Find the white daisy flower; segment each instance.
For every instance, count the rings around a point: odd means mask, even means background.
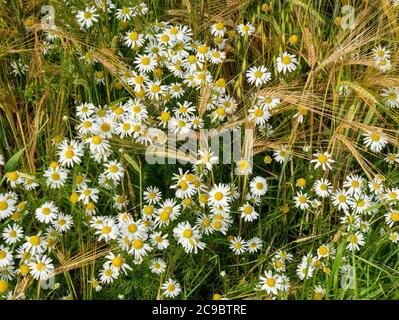
[[[358,232],[355,233],[351,234],[350,234],[347,239],[348,244],[347,245],[347,249],[352,251],[356,251],[360,250],[360,247],[364,246],[365,243],[364,238],[362,233]]]
[[[312,155],[316,158],[310,161],[310,163],[315,163],[315,169],[319,168],[320,167],[325,171],[329,169],[332,170],[332,163],[336,162],[332,159],[332,158],[330,153],[326,152],[322,153],[320,152],[318,152]]]
[[[192,227],[189,222],[186,221],[178,224],[173,230],[174,237],[177,239],[178,243],[182,245],[186,252],[189,253],[194,252],[194,254],[198,254],[198,249],[203,250],[205,247],[205,243],[201,242],[202,235],[201,234],[196,226]]]
[[[6,244],[11,245],[16,243],[23,238],[24,234],[23,232],[23,228],[17,225],[18,224],[12,224],[14,225],[8,224],[2,231],[2,237],[4,240]]]
[[[287,72],[292,72],[296,70],[298,63],[296,56],[285,52],[278,56],[276,60],[278,72],[283,72],[284,74]]]
[[[262,65],[263,66],[255,67],[255,66],[250,68],[246,73],[247,81],[251,84],[253,84],[258,87],[266,83],[271,80],[271,73],[269,72],[268,71],[266,67]]]
[[[82,29],[92,27],[94,22],[98,22],[98,17],[100,16],[96,13],[96,9],[94,5],[90,7],[85,7],[87,8],[83,11],[78,11],[76,18],[79,24]]]
[[[230,246],[229,247],[233,252],[235,255],[239,255],[247,251],[248,247],[248,243],[239,236],[235,236],[230,242]]]
[[[126,33],[127,34],[123,37],[124,43],[124,45],[133,49],[139,48],[143,45],[144,41],[144,36],[135,31],[130,31]]]
[[[236,29],[237,29],[238,34],[243,37],[248,36],[250,36],[255,33],[255,29],[253,25],[249,23],[245,23],[247,24],[239,24]]]
[[[319,179],[321,180],[317,180],[314,185],[314,189],[317,195],[320,197],[324,198],[329,196],[332,190],[331,184],[329,180],[325,179]]]
[[[280,289],[280,279],[279,275],[273,275],[273,274],[271,270],[265,270],[264,275],[259,277],[261,287],[261,291],[262,290],[266,291],[267,294],[271,294],[276,295]]]
[[[46,256],[47,255],[43,255],[42,257],[28,263],[30,270],[30,272],[34,279],[42,281],[42,280],[46,280],[53,276],[54,272],[54,265],[52,264],[52,260],[51,258]]]
[[[154,258],[156,259],[152,259],[150,263],[150,271],[155,274],[159,275],[163,273],[166,269],[166,265],[165,261],[159,258]]]
[[[167,281],[162,284],[162,290],[164,290],[163,294],[167,297],[169,298],[173,298],[179,295],[181,291],[181,287],[179,283],[174,280],[170,278]]]
[[[58,212],[58,209],[53,202],[46,202],[38,208],[36,209],[35,214],[36,219],[41,222],[47,224],[54,221],[54,220],[57,216]]]
[[[368,132],[365,134],[363,134],[364,138],[364,142],[365,146],[369,148],[371,151],[376,152],[380,152],[384,149],[388,142],[381,132],[377,131],[373,131],[375,132]]]

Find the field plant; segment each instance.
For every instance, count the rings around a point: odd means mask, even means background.
[[[288,300],[399,299],[399,75],[399,9],[397,0],[87,0],[0,0],[0,299],[233,299]]]

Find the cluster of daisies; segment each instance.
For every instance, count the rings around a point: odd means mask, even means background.
[[[119,66],[114,75],[115,88],[128,88],[133,95],[105,105],[97,105],[89,101],[76,101],[74,136],[54,138],[55,151],[41,175],[34,175],[16,170],[6,173],[8,190],[0,194],[0,294],[12,298],[12,284],[26,276],[41,281],[48,279],[58,272],[55,251],[65,235],[72,232],[73,227],[82,224],[97,241],[108,245],[110,251],[98,263],[98,271],[88,282],[97,292],[131,270],[133,265],[149,265],[150,272],[166,280],[160,285],[165,297],[176,298],[183,289],[176,279],[169,277],[173,270],[163,257],[166,249],[180,250],[185,254],[197,254],[216,245],[215,238],[225,238],[224,246],[235,256],[260,253],[265,239],[238,230],[237,225],[249,227],[259,219],[269,186],[267,177],[253,174],[250,159],[242,159],[235,164],[238,173],[249,179],[244,189],[239,183],[214,181],[213,168],[219,164],[219,156],[206,147],[199,149],[197,162],[174,173],[166,196],[157,186],[147,186],[143,192],[141,204],[132,203],[124,188],[128,173],[123,150],[115,147],[137,144],[141,146],[166,144],[170,131],[180,139],[187,137],[203,128],[211,128],[237,118],[238,103],[230,93],[228,80],[214,75],[227,56],[226,46],[232,39],[228,32],[236,32],[244,41],[255,34],[255,27],[250,23],[239,24],[235,30],[230,30],[220,21],[210,27],[211,43],[197,42],[188,26],[159,21],[143,31],[134,22],[149,11],[145,4],[119,8],[110,0],[95,0],[93,5],[76,12],[76,20],[83,32],[91,32],[102,20],[113,16],[126,27],[118,40],[121,48],[118,54],[127,62],[125,66]],[[311,182],[304,177],[296,181],[296,194],[292,200],[295,207],[306,212],[319,212],[327,202],[339,212],[348,252],[360,250],[364,244],[373,222],[383,210],[385,224],[380,232],[394,243],[399,242],[399,233],[391,230],[399,224],[399,212],[397,208],[399,189],[389,185],[381,174],[370,179],[355,173],[348,175],[341,186],[334,187],[328,177],[336,164],[328,151],[315,153],[310,163],[316,171],[322,171],[324,177]],[[272,298],[288,294],[291,281],[286,274],[286,266],[293,261],[293,254],[278,250],[255,286],[255,291]],[[335,254],[334,244],[326,243],[302,257],[296,269],[299,280],[309,279],[319,272],[329,274]],[[269,121],[281,100],[276,96],[252,95],[247,117],[261,135],[272,136],[273,129]],[[77,53],[79,60],[96,70],[93,78],[97,86],[102,87],[111,80],[97,60],[94,48],[89,47]],[[259,88],[272,80],[272,74],[265,65],[250,67],[246,72],[248,85]],[[388,140],[380,130],[363,133],[364,144],[371,152],[380,153],[388,147]],[[284,52],[276,57],[277,73],[285,74],[296,71],[300,63],[294,53]],[[264,159],[266,164],[275,161],[280,164],[293,160],[292,152],[286,144],[281,146]],[[374,51],[374,60],[381,72],[390,68],[390,52],[379,45]],[[52,45],[59,37],[56,29],[45,31],[41,48],[44,56],[52,52]],[[388,107],[399,107],[399,89],[391,87],[381,93]],[[22,77],[30,68],[20,60],[10,62],[11,74]],[[209,97],[200,109],[192,98],[192,93],[209,89]],[[323,299],[326,290],[318,283],[314,288],[314,299]],[[385,160],[391,165],[399,162],[399,153],[386,153]],[[343,275],[350,268],[344,255]],[[298,121],[302,122],[306,110],[299,110]],[[348,95],[349,87],[341,87],[339,91]],[[4,165],[4,157],[0,154],[0,166]],[[103,210],[110,201],[112,208]],[[241,129],[236,125],[232,130]]]

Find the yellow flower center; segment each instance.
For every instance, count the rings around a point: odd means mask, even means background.
[[[328,159],[326,155],[322,154],[318,156],[318,162],[322,164],[326,163]]]
[[[224,24],[220,22],[215,25],[216,29],[220,31],[224,29]]]
[[[318,251],[320,252],[318,253],[322,256],[324,256],[328,254],[329,250],[326,246],[321,246]]]
[[[124,261],[122,257],[118,256],[112,259],[112,265],[117,268],[119,268],[123,265]]]
[[[52,180],[57,181],[60,179],[60,174],[56,172],[55,172],[51,174],[51,178]]]
[[[306,203],[307,200],[305,196],[301,195],[300,197],[299,195],[298,201],[302,204]]]
[[[131,32],[129,36],[130,40],[134,41],[138,40],[138,33],[136,32]]]
[[[254,111],[254,115],[257,117],[263,117],[264,113],[265,112],[261,109],[259,108]]]
[[[67,151],[65,153],[65,158],[70,159],[72,159],[74,157],[74,153],[72,149],[67,149]]]
[[[108,226],[104,226],[102,229],[102,233],[105,234],[109,234],[112,230],[112,228]]]
[[[102,141],[101,137],[97,135],[92,137],[92,142],[97,145],[99,145]]]
[[[84,12],[84,18],[87,19],[91,19],[92,15],[93,14],[89,11],[85,11],[87,12]]]
[[[163,222],[164,222],[168,221],[170,217],[170,213],[166,210],[162,211],[159,217],[159,219]]]
[[[137,250],[139,250],[143,248],[144,247],[144,243],[141,239],[137,239],[133,241],[133,247]]]
[[[42,208],[42,214],[45,215],[49,215],[51,212],[50,208],[46,207],[44,208]]]
[[[349,238],[350,243],[353,244],[357,244],[358,242],[358,237],[355,235],[351,235]]]
[[[254,73],[255,78],[261,78],[263,74],[263,72],[259,70],[256,70]]]
[[[183,237],[187,238],[187,239],[192,237],[193,233],[191,229],[186,229],[185,231],[184,229],[183,236]]]
[[[253,210],[251,206],[246,206],[243,211],[244,211],[244,213],[248,215],[252,214]]]
[[[0,201],[0,211],[3,211],[8,209],[8,203],[5,201]]]
[[[370,136],[370,139],[375,142],[378,142],[380,140],[380,136],[378,134],[374,133],[373,132]]]
[[[397,211],[393,211],[391,214],[391,220],[394,222],[398,222],[399,220],[399,212]]]
[[[282,63],[286,65],[290,64],[291,62],[292,61],[290,56],[285,55],[282,59]]]
[[[276,284],[276,280],[273,278],[268,278],[266,282],[267,286],[272,287],[274,287]]]
[[[219,191],[214,194],[214,199],[218,201],[222,200],[223,198],[223,193]]]

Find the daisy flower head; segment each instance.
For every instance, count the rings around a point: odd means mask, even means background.
[[[388,88],[384,89],[383,90],[381,94],[381,95],[385,101],[385,103],[388,107],[395,108],[399,108],[399,88],[391,87]]]
[[[349,194],[347,191],[339,189],[337,189],[332,195],[332,201],[334,206],[338,208],[338,210],[341,210],[346,211],[349,209],[348,204]]]
[[[58,213],[56,217],[52,222],[52,224],[54,228],[57,232],[64,232],[68,230],[72,227],[73,223],[72,216],[68,215],[69,214]]]
[[[251,23],[248,23],[244,24],[239,24],[236,29],[237,29],[238,34],[243,37],[248,36],[246,37],[250,36],[255,33],[255,28]]]
[[[362,213],[366,211],[372,206],[372,202],[370,197],[365,194],[357,194],[348,200],[349,207],[357,213]],[[372,212],[367,212],[370,213]]]
[[[230,244],[229,248],[232,250],[235,255],[240,255],[248,250],[248,246],[247,242],[240,237],[241,236],[237,236],[230,240]]]
[[[392,228],[393,226],[398,224],[399,220],[399,211],[395,209],[389,209],[389,210],[385,215],[385,220],[388,227]]]
[[[121,255],[120,254],[116,255],[112,252],[111,252],[106,255],[106,257],[104,257],[108,260],[104,263],[103,267],[106,268],[110,268],[118,272],[122,271],[126,274],[127,274],[127,270],[132,270],[132,269],[126,262],[125,258]]]
[[[274,160],[281,164],[283,164],[286,160],[287,162],[291,160],[291,149],[290,151],[287,147],[287,145],[281,145],[279,149],[273,151]]]
[[[317,195],[320,197],[324,198],[329,196],[332,190],[331,184],[329,180],[325,179],[322,178],[322,179],[316,181],[314,185],[314,189]]]
[[[314,270],[314,266],[306,261],[302,261],[297,267],[296,271],[299,279],[301,280],[310,279],[313,275],[315,268]]]
[[[30,270],[30,272],[34,279],[42,281],[42,280],[46,280],[50,278],[53,275],[54,271],[54,266],[51,258],[46,256],[47,255],[43,255],[42,257],[32,261],[28,263]]]
[[[281,73],[282,71],[285,75],[286,72],[292,72],[296,70],[298,63],[297,59],[295,55],[284,52],[278,56],[276,60],[278,72]]]
[[[247,117],[251,120],[255,120],[255,123],[258,125],[265,125],[268,120],[269,120],[271,116],[270,112],[261,105],[255,105],[249,109],[249,117]]]
[[[85,120],[89,118],[94,114],[95,110],[95,105],[92,103],[82,103],[76,107],[76,114],[81,120]]]
[[[13,260],[13,256],[9,248],[2,245],[0,245],[0,268],[4,267],[11,264]]]
[[[105,170],[104,173],[108,179],[110,179],[114,181],[120,181],[124,176],[124,169],[121,163],[115,160],[112,160],[110,161],[103,166],[105,166]]]
[[[375,60],[375,68],[379,70],[380,72],[385,73],[389,71],[392,67],[392,64],[390,59],[382,58],[381,59]]]
[[[250,188],[252,195],[257,196],[255,197],[260,197],[266,194],[266,193],[268,189],[268,184],[265,178],[264,178],[260,176],[257,176],[253,178],[250,183]]]
[[[256,237],[252,238],[247,241],[248,248],[248,252],[253,253],[257,252],[262,249],[262,240],[260,238]]]
[[[78,11],[76,18],[82,30],[83,29],[92,27],[95,22],[98,22],[98,17],[100,16],[96,13],[96,9],[94,5],[90,7],[86,7],[86,9],[82,11]]]
[[[58,149],[59,163],[63,166],[69,167],[73,167],[76,164],[80,164],[81,160],[81,158],[83,155],[83,146],[78,142],[74,140],[69,141],[67,140],[63,140],[63,141],[60,145],[59,143]]]
[[[222,63],[225,59],[226,58],[226,54],[225,52],[214,49],[212,49],[209,53],[209,58],[210,62],[214,64],[218,64]]]
[[[346,188],[349,195],[357,195],[361,193],[363,189],[363,186],[364,180],[361,176],[353,174],[349,174],[351,175],[346,176],[343,186]]]
[[[140,72],[148,73],[154,71],[155,68],[157,64],[157,62],[154,56],[150,54],[139,54],[135,59],[134,63],[138,69],[139,73]]]
[[[389,234],[389,238],[391,242],[392,241],[395,244],[397,244],[399,240],[399,233],[395,231],[396,232],[392,232]]]
[[[162,290],[164,290],[163,293],[167,298],[174,298],[179,295],[181,291],[181,287],[179,283],[176,281],[170,278],[167,281],[162,284]]]
[[[137,49],[141,47],[143,45],[144,41],[144,36],[135,31],[128,31],[123,38],[124,44],[123,42],[124,45],[133,49]]]
[[[214,155],[210,148],[206,149],[207,148],[203,148],[198,151],[199,159],[200,160],[197,160],[195,164],[198,165],[204,165],[210,172],[212,169],[213,165],[218,163],[219,158],[216,156],[214,156]]]
[[[368,147],[371,151],[379,153],[380,152],[384,149],[388,142],[382,133],[383,132],[378,131],[374,131],[372,132],[368,132],[364,134],[363,133],[364,138],[363,140],[366,147]]]
[[[155,232],[150,235],[150,241],[153,246],[154,247],[160,250],[162,250],[166,249],[169,245],[169,240],[167,239],[168,235],[169,234],[162,234],[162,232]]]
[[[166,199],[163,203],[159,203],[160,208],[158,209],[156,218],[155,219],[155,226],[160,227],[167,226],[171,223],[170,222],[175,220],[180,215],[180,211],[181,205],[177,204],[176,200],[172,199]]]
[[[201,242],[200,240],[202,236],[197,227],[197,226],[192,227],[189,222],[182,222],[177,225],[173,230],[174,237],[176,238],[179,244],[181,244],[187,253],[192,253],[190,252],[198,253],[198,249],[203,250],[205,247],[205,243]]]
[[[347,241],[348,243],[346,248],[351,251],[356,251],[360,250],[361,247],[364,246],[365,243],[363,234],[360,232],[357,232],[350,234],[347,239]]]
[[[150,266],[150,271],[155,274],[159,275],[163,273],[166,269],[166,264],[164,260],[160,258],[156,258],[152,260],[151,259]]]
[[[97,231],[94,233],[99,236],[98,240],[100,241],[103,239],[107,242],[116,239],[119,235],[119,229],[114,220],[114,219],[106,217],[102,222],[104,223],[97,225],[96,226]]]
[[[372,50],[373,52],[374,59],[375,61],[379,61],[383,59],[390,59],[391,57],[391,52],[384,47],[380,45],[379,45]]]
[[[24,234],[23,232],[23,228],[16,224],[10,225],[12,224],[8,224],[2,231],[2,237],[4,240],[6,244],[11,245],[16,243],[23,238]]]
[[[41,222],[47,224],[51,222],[56,218],[58,213],[58,209],[54,204],[53,202],[46,202],[38,208],[36,209],[35,214],[36,219]]]
[[[261,287],[261,291],[262,290],[266,291],[267,294],[271,294],[276,295],[280,289],[280,277],[277,275],[273,275],[273,274],[271,270],[267,270],[264,272],[264,276],[260,276],[259,278]]]
[[[133,9],[130,7],[121,7],[123,8],[118,8],[116,14],[116,18],[121,21],[126,22],[130,20],[134,15],[133,13]]]
[[[332,163],[336,162],[332,159],[332,158],[331,154],[326,151],[327,152],[321,153],[323,152],[318,152],[312,155],[315,157],[309,162],[315,164],[315,169],[321,167],[323,171],[325,171],[329,169],[332,170]]]
[[[298,192],[294,198],[295,203],[295,207],[299,208],[302,210],[304,210],[309,209],[310,205],[310,200],[307,194],[308,193],[302,193],[302,191]]]
[[[101,283],[107,284],[111,283],[116,279],[119,277],[119,271],[109,266],[108,267],[104,267],[100,272],[100,279]]]
[[[250,68],[246,73],[247,80],[250,84],[254,84],[257,88],[258,87],[268,82],[271,78],[271,74],[267,69],[266,67],[262,65],[263,66],[255,67],[255,66]]]
[[[210,29],[213,36],[218,37],[216,36],[224,37],[225,33],[227,29],[223,23],[221,22],[219,22],[212,25],[211,25]]]
[[[393,164],[399,164],[399,153],[388,153],[384,159],[387,163],[392,165]]]
[[[47,178],[46,183],[50,188],[55,189],[61,188],[65,183],[68,175],[68,171],[65,169],[61,167],[56,163],[54,163],[44,172],[43,177]]]
[[[314,289],[314,300],[322,300],[324,297],[326,292],[324,288],[320,285],[316,285]]]
[[[259,215],[255,210],[253,206],[248,202],[246,203],[238,209],[241,213],[241,217],[244,221],[248,222],[252,222],[257,219]]]
[[[229,206],[229,204],[231,200],[231,192],[230,187],[226,184],[224,184],[220,183],[213,186],[209,192],[208,204],[214,206],[220,206],[225,207]]]
[[[145,201],[150,204],[154,204],[158,203],[161,199],[162,195],[161,191],[156,187],[148,186],[150,187],[147,187],[143,194],[144,201]]]
[[[17,209],[16,205],[17,203],[17,199],[8,197],[6,194],[4,194],[0,193],[0,221],[9,217],[12,216],[13,212]]]
[[[237,161],[236,164],[235,174],[238,175],[248,175],[252,173],[253,163],[252,159],[246,159],[244,158]]]

